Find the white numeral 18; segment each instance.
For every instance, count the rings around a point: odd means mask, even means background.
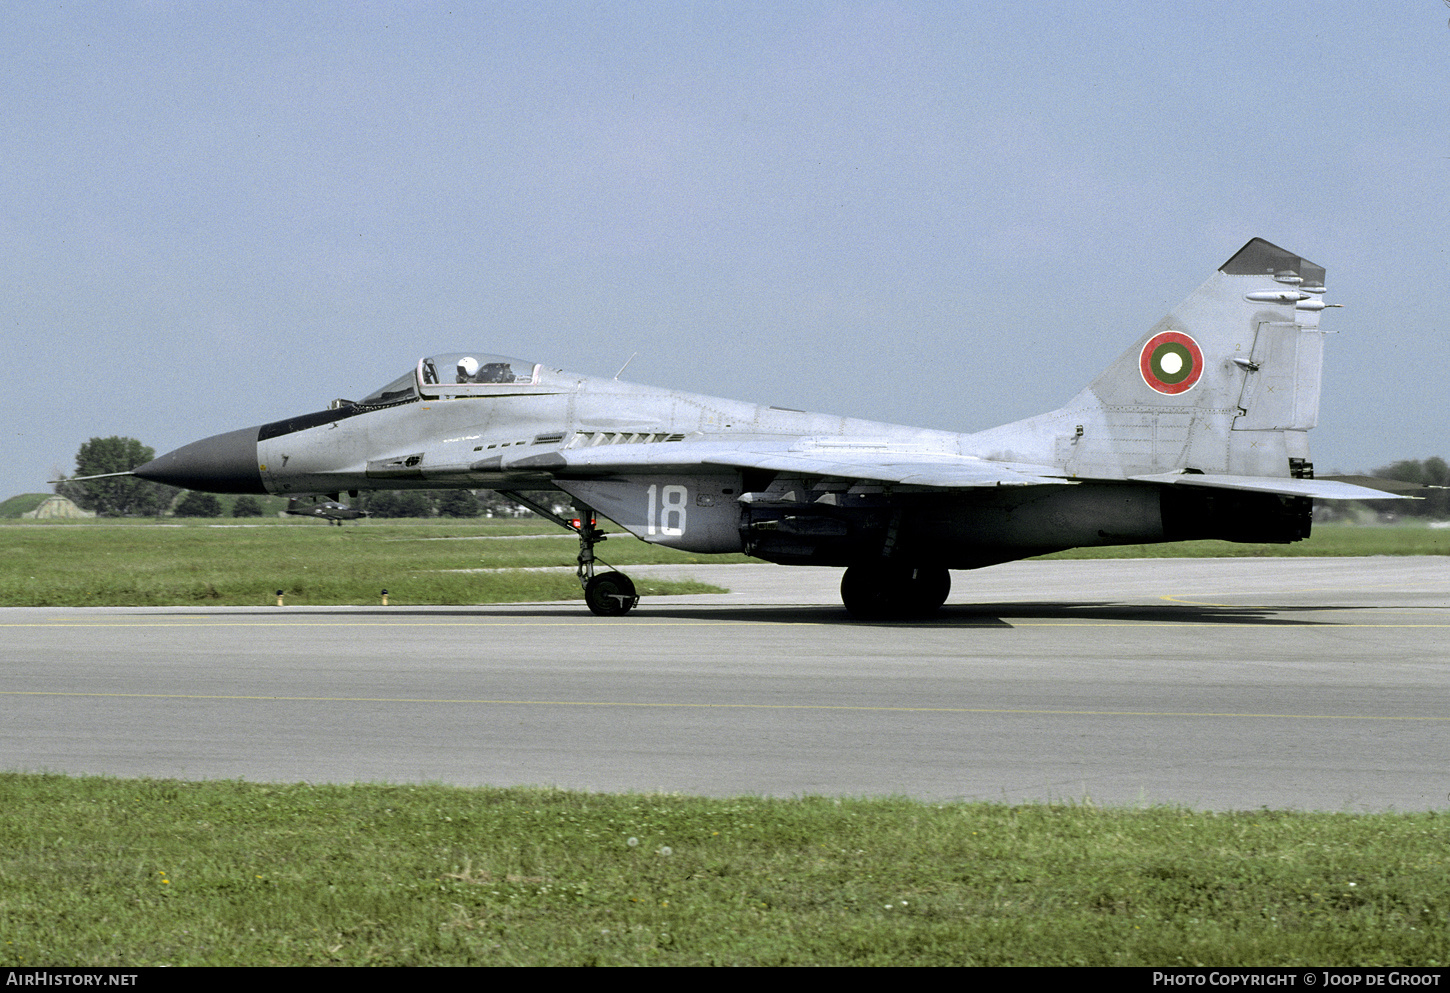
[[[688,490],[684,485],[667,485],[660,487],[656,484],[651,484],[647,489],[647,510],[646,531],[647,535],[662,534],[668,536],[681,536],[685,533]]]

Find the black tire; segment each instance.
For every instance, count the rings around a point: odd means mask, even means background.
[[[902,566],[873,564],[848,567],[843,576],[841,587],[842,600],[848,611],[855,618],[865,620],[897,620],[926,617],[936,612],[945,601],[950,591],[950,574],[946,568],[927,566]]]
[[[635,606],[639,599],[632,581],[625,575],[616,571],[598,574],[587,582],[585,589],[585,598],[587,606],[594,614],[602,616],[617,616],[625,614]]]
[[[951,590],[951,579],[949,571],[942,567],[921,566],[913,570],[911,581],[914,602],[912,608],[915,616],[924,617],[929,616],[937,612],[945,602]]]
[[[880,570],[870,566],[851,566],[846,569],[841,582],[841,598],[849,614],[857,620],[874,620],[886,617],[890,606],[887,586],[882,581]]]

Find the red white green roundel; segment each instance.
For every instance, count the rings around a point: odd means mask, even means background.
[[[1200,378],[1203,368],[1203,355],[1197,343],[1187,334],[1175,331],[1166,331],[1153,336],[1144,346],[1140,355],[1140,370],[1145,383],[1155,391],[1168,395],[1182,394],[1192,388]]]

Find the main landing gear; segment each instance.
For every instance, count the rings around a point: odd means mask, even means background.
[[[936,612],[946,600],[950,590],[950,576],[947,568],[932,566],[914,566],[883,563],[853,565],[847,568],[842,578],[841,595],[846,609],[854,618],[864,620],[900,620],[926,617]]]

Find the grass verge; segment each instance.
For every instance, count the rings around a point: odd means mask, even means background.
[[[1450,960],[1450,895],[1445,814],[1205,813],[1176,809],[1109,810],[1078,806],[931,805],[902,799],[710,799],[663,795],[598,795],[539,789],[161,781],[4,774],[0,778],[0,958],[2,965],[700,965],[1440,965]]]
[[[1450,529],[1442,528],[1432,529],[1420,524],[1392,526],[1365,526],[1341,524],[1316,525],[1309,539],[1288,544],[1244,543],[1210,540],[1074,549],[1041,557],[1048,559],[1251,557],[1332,557],[1386,555],[1450,555]]]
[[[304,519],[265,519],[245,524],[200,521],[94,520],[67,522],[0,522],[0,606],[66,606],[257,605],[275,602],[275,591],[282,588],[290,605],[374,604],[386,588],[392,604],[466,604],[580,599],[579,586],[570,573],[526,570],[573,566],[578,545],[570,535],[536,520],[375,521],[339,528]],[[1287,546],[1206,541],[1071,550],[1044,558],[1336,556],[1450,554],[1450,529],[1329,525],[1316,528],[1311,539]],[[610,565],[756,562],[742,555],[690,555],[617,534],[597,552]],[[636,579],[643,595],[724,592],[703,583]]]
[[[256,605],[275,602],[275,590],[284,589],[288,605],[376,604],[387,588],[391,605],[463,604],[582,599],[573,573],[528,571],[549,567],[573,567],[578,545],[569,535],[543,531],[540,522],[438,522],[332,527],[310,521],[270,521],[244,526],[221,526],[194,521],[175,523],[85,521],[61,524],[18,523],[0,526],[0,606],[75,606]],[[618,565],[704,561],[623,536],[598,548],[603,559]],[[703,582],[638,579],[636,584],[643,595],[724,592]]]

